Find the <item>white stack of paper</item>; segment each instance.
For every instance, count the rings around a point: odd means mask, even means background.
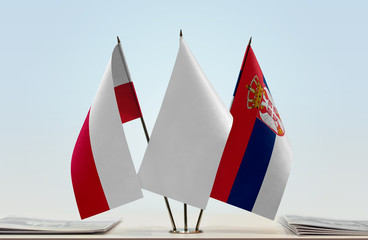
[[[37,234],[60,234],[83,233],[97,233],[106,232],[118,223],[119,223],[119,220],[105,220],[91,221],[87,220],[83,221],[73,221],[53,220],[39,219],[33,218],[11,217],[7,217],[0,220],[0,234],[19,233],[24,233],[28,234],[32,233]]]
[[[281,224],[294,233],[298,235],[356,235],[364,236],[362,235],[368,235],[368,221],[346,220],[341,220],[321,218],[311,217],[298,216],[294,215],[287,215],[280,218],[279,220]]]

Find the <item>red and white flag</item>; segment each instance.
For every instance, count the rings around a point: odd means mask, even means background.
[[[71,164],[71,174],[74,192],[80,215],[82,219],[89,217],[108,210],[143,197],[139,182],[128,147],[124,132],[122,123],[133,120],[142,116],[139,104],[136,95],[133,84],[130,80],[130,75],[124,57],[120,42],[114,49],[101,83],[81,130],[73,152]]]

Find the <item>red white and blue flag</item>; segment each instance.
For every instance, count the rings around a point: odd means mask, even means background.
[[[135,200],[142,197],[142,192],[129,150],[122,125],[126,122],[133,120],[142,116],[140,108],[124,57],[120,42],[114,49],[101,83],[81,130],[73,152],[71,164],[71,174],[74,192],[80,215],[82,219],[92,216],[110,209]]]
[[[211,193],[211,197],[246,210],[250,211],[273,220],[277,211],[286,185],[290,170],[292,157],[292,152],[280,116],[272,98],[271,94],[257,60],[249,43],[242,65],[237,84],[235,88],[233,102],[230,111],[233,117],[233,124],[222,157]]]

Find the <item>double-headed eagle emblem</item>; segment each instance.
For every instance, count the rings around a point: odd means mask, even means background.
[[[255,75],[251,82],[247,87],[248,91],[247,96],[247,108],[252,109],[257,108],[258,112],[257,117],[262,121],[268,126],[269,126],[271,130],[277,134],[277,135],[282,136],[285,134],[285,130],[278,112],[271,95],[267,87],[263,84],[262,84],[257,75]]]

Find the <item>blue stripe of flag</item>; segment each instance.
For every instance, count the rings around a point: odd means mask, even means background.
[[[256,120],[244,155],[231,191],[227,203],[228,203],[246,210],[251,211],[255,203],[268,167],[272,153],[276,136],[276,134],[265,124],[257,118]]]
[[[263,74],[263,81],[265,85],[266,86],[268,91],[271,93],[266,81],[265,77],[264,76]]]
[[[233,96],[235,96],[237,90],[241,75],[242,75],[242,70],[240,70],[238,77],[238,78],[234,91]]]

